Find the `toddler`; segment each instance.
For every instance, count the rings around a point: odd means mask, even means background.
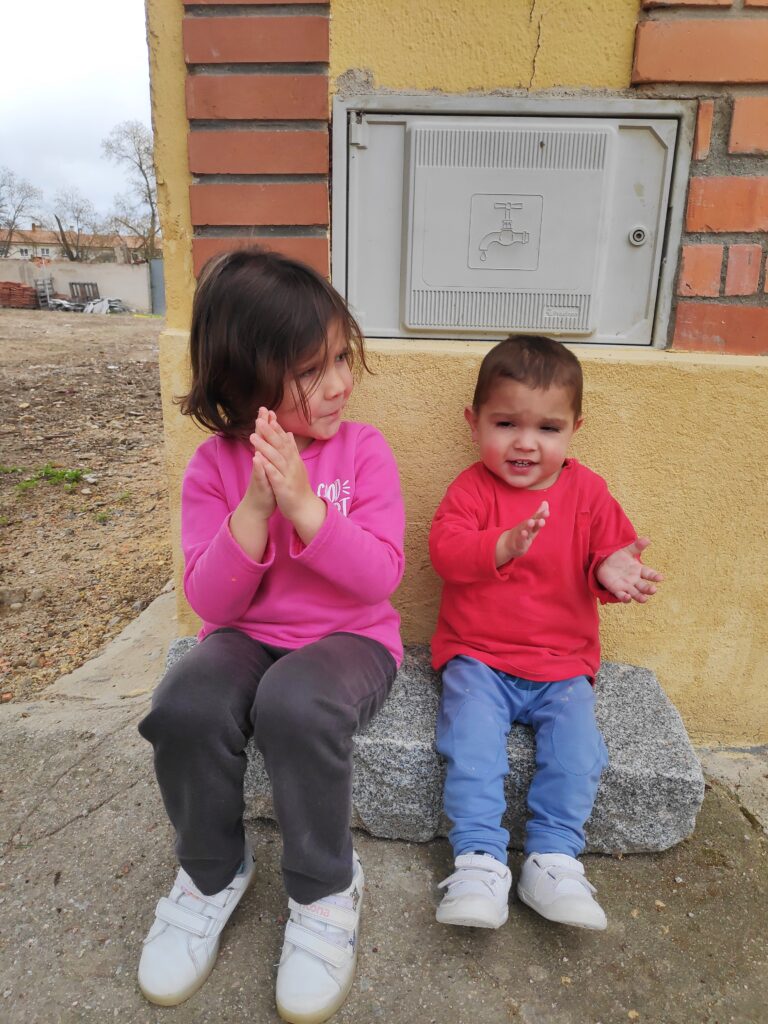
[[[353,981],[365,876],[350,835],[353,734],[371,720],[386,699],[402,655],[398,617],[389,600],[403,573],[404,512],[396,464],[383,436],[371,426],[341,418],[353,387],[353,364],[366,365],[360,330],[338,293],[313,269],[276,254],[250,249],[215,257],[203,270],[195,295],[191,332],[191,387],[180,408],[213,434],[198,447],[186,470],[181,494],[185,597],[203,622],[198,643],[164,677],[139,728],[154,749],[155,768],[165,807],[175,830],[179,871],[169,896],[160,899],[139,963],[139,984],[147,999],[166,1006],[181,1003],[202,985],[215,963],[221,931],[258,869],[243,826],[246,745],[252,734],[264,757],[283,843],[282,870],[290,911],[275,985],[278,1013],[289,1022],[325,1021],[343,1002]]]
[[[507,737],[513,721],[532,725],[536,738],[536,770],[529,790],[524,862],[517,890],[521,899],[548,920],[579,927],[604,930],[607,920],[577,858],[585,846],[584,825],[591,812],[608,753],[594,718],[594,678],[600,664],[597,601],[646,602],[662,577],[638,560],[649,540],[639,538],[602,478],[566,454],[572,437],[582,424],[582,372],[577,358],[556,340],[518,335],[492,348],[481,364],[472,406],[464,411],[481,458],[452,482],[434,517],[429,540],[432,562],[444,584],[432,651],[434,668],[442,669],[442,692],[437,727],[437,748],[446,759],[445,808],[450,821],[456,871],[439,885],[446,891],[437,912],[438,922],[498,929],[507,919],[511,875],[506,863],[509,834],[502,826]]]

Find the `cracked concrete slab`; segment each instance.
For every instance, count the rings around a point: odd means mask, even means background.
[[[722,784],[733,793],[747,816],[768,835],[768,745],[749,748],[699,748],[697,751],[705,776]]]
[[[350,998],[335,1019],[339,1024],[382,1021],[388,1024],[611,1024],[633,1020],[653,1024],[765,1024],[768,1001],[768,839],[742,801],[745,773],[738,792],[711,780],[694,835],[667,852],[622,857],[590,856],[584,862],[610,920],[605,934],[556,928],[513,899],[509,923],[497,932],[446,928],[435,923],[436,883],[450,871],[450,851],[444,839],[418,845],[355,835],[368,877],[358,973]],[[98,659],[89,663],[96,682],[92,691],[82,675],[74,692],[68,684],[41,701],[0,707],[0,774],[3,802],[0,865],[0,1019],[5,1024],[104,1024],[107,1020],[144,1024],[275,1023],[273,988],[286,908],[279,872],[280,842],[276,826],[263,820],[247,822],[259,862],[255,883],[226,929],[217,966],[201,991],[175,1010],[149,1006],[138,991],[134,973],[157,898],[167,893],[175,873],[171,833],[153,777],[150,749],[134,728],[150,702],[148,692],[129,698],[119,694],[143,689],[132,675],[130,645],[124,645],[108,676]],[[515,853],[510,866],[517,872],[521,857]]]

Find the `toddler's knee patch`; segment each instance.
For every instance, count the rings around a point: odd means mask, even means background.
[[[462,702],[449,721],[442,711],[439,717],[437,735],[437,747],[438,751],[453,760],[457,766],[473,773],[486,771],[497,767],[501,760],[506,765],[506,736],[498,720],[489,707],[480,701],[470,699]]]
[[[607,759],[603,740],[595,721],[593,699],[572,699],[564,702],[555,718],[552,731],[552,743],[554,756],[564,771],[574,775],[589,775],[603,765]]]

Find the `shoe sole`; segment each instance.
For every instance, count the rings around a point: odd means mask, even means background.
[[[193,984],[180,992],[167,995],[160,995],[150,992],[139,983],[140,990],[146,999],[153,1004],[161,1006],[176,1006],[187,1000],[199,990],[207,980],[214,968],[218,954],[218,949],[216,954],[212,959],[210,966],[206,969],[205,973],[195,979]]]
[[[462,902],[464,904],[463,908],[438,906],[436,913],[436,919],[439,923],[449,925],[493,929],[497,929],[504,925],[508,919],[508,907],[502,916],[488,912],[495,910],[494,906],[489,908],[485,901],[471,902],[465,898]]]
[[[533,899],[526,894],[525,890],[518,888],[517,893],[520,900],[542,917],[554,923],[562,924],[568,926],[591,930],[601,931],[607,929],[607,921],[596,923],[590,923],[583,920],[570,919],[553,916],[545,910],[547,908],[540,908]]]
[[[335,1014],[343,1004],[352,988],[356,971],[357,959],[357,950],[356,950],[349,984],[345,990],[341,990],[334,1002],[320,1010],[304,1013],[291,1011],[285,1008],[280,1002],[276,1001],[277,1014],[289,1024],[321,1024]],[[358,943],[359,941],[359,928],[358,930]]]

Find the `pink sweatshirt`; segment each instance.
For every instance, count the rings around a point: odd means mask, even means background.
[[[403,569],[404,509],[395,458],[382,435],[370,425],[345,421],[331,441],[312,441],[302,453],[313,491],[329,506],[325,523],[306,547],[278,509],[270,517],[268,543],[261,562],[253,561],[239,546],[230,532],[229,519],[246,491],[252,469],[252,451],[248,443],[213,435],[199,446],[188,465],[182,487],[182,546],[185,559],[184,592],[192,608],[204,620],[199,639],[218,628],[230,626],[272,646],[296,649],[340,630],[376,639],[391,652],[399,666],[402,656],[398,614],[388,600],[401,580]]]

